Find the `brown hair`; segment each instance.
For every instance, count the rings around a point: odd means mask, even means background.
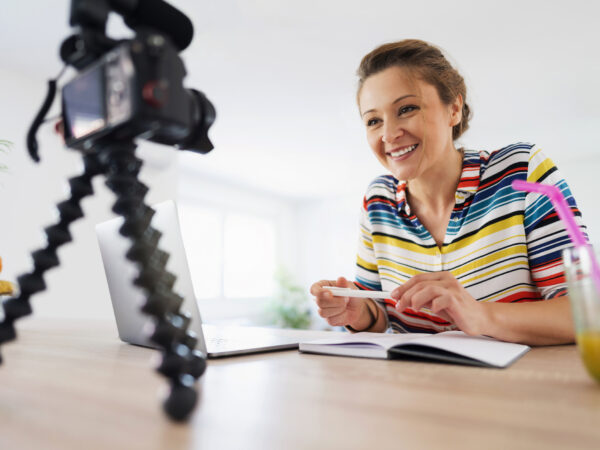
[[[463,77],[452,66],[438,48],[424,41],[413,39],[409,39],[386,44],[377,47],[363,58],[357,71],[359,78],[358,94],[366,79],[371,76],[391,67],[398,67],[407,68],[416,72],[421,79],[435,87],[442,102],[447,105],[452,104],[460,93],[463,99],[462,116],[461,122],[453,127],[452,134],[453,140],[458,139],[468,128],[468,123],[471,116],[470,108],[467,103],[466,87]]]

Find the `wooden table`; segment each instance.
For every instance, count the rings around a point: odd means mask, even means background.
[[[400,448],[547,449],[600,448],[600,387],[585,372],[574,345],[534,348],[507,370],[498,370],[432,363],[375,360],[302,354],[290,351],[212,360],[199,384],[202,398],[189,424],[172,424],[161,411],[158,392],[166,388],[162,378],[153,371],[155,351],[121,344],[111,323],[52,321],[30,318],[19,323],[19,340],[2,347],[4,362],[0,369],[0,449],[196,449],[377,449]]]

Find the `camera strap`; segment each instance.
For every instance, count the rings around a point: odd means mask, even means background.
[[[48,80],[48,90],[46,96],[42,105],[34,120],[31,125],[27,135],[27,146],[29,154],[35,162],[39,162],[40,160],[38,152],[38,148],[39,148],[36,136],[38,129],[45,120],[45,118],[54,101],[55,95],[56,95],[57,83],[64,73],[68,65],[64,65],[56,78]]]

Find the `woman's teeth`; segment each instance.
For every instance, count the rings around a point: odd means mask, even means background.
[[[391,156],[395,158],[403,155],[412,151],[416,148],[418,144],[415,144],[413,145],[397,151],[391,152],[390,153]]]

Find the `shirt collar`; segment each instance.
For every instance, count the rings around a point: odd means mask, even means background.
[[[455,195],[456,205],[464,204],[467,200],[475,194],[479,188],[481,159],[479,152],[470,150],[463,150],[463,156],[461,177],[458,184]],[[408,217],[412,214],[407,199],[407,182],[402,180],[397,180],[396,197],[397,207],[400,212],[404,212]]]

